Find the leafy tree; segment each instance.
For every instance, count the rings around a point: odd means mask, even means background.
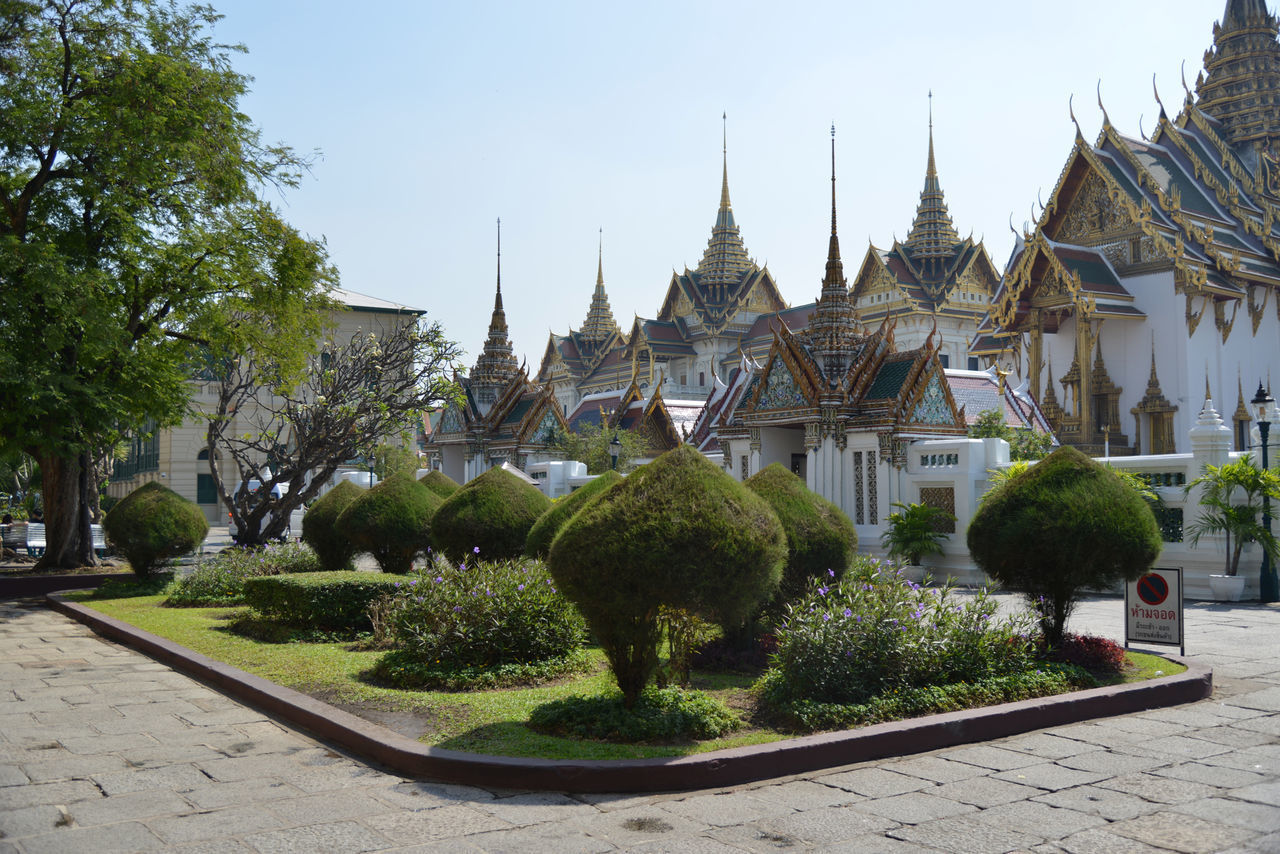
[[[299,349],[281,330],[318,331],[315,308],[334,275],[323,248],[286,225],[262,195],[297,183],[308,162],[286,147],[266,145],[238,105],[249,80],[231,67],[232,50],[211,37],[218,15],[209,7],[136,0],[4,0],[0,13],[0,331],[0,455],[21,449],[40,462],[48,545],[41,567],[95,564],[89,526],[100,475],[94,463],[124,435],[180,422],[188,405],[190,372],[199,352],[236,352],[248,342],[280,349],[282,359]]]
[[[1200,500],[1201,513],[1187,528],[1192,545],[1197,545],[1204,535],[1222,534],[1226,535],[1226,553],[1225,574],[1232,577],[1237,574],[1243,546],[1249,542],[1257,542],[1271,557],[1273,563],[1280,563],[1280,541],[1260,522],[1264,496],[1269,496],[1272,501],[1280,502],[1280,473],[1257,466],[1249,455],[1220,466],[1206,465],[1203,474],[1186,485],[1185,490],[1189,495],[1196,487],[1204,487]]]
[[[974,561],[990,576],[1013,587],[1020,588],[1037,613],[1047,643],[1055,647],[1061,643],[1067,620],[1081,590],[1134,579],[1145,573],[1159,555],[1163,543],[1154,516],[1141,496],[1113,473],[1071,446],[1064,446],[986,495],[969,527],[966,541]]]
[[[681,445],[635,471],[573,515],[553,541],[547,563],[559,588],[578,606],[606,654],[627,708],[633,708],[658,665],[659,616],[663,607],[681,609],[724,626],[737,626],[777,588],[786,558],[786,535],[770,505],[688,445]]]
[[[649,445],[647,438],[637,431],[621,429],[615,430],[598,424],[584,423],[572,431],[557,430],[549,444],[552,449],[563,455],[566,460],[574,460],[586,463],[589,474],[599,474],[612,469],[611,444],[615,436],[621,444],[617,462],[617,471],[624,474],[635,467],[635,460],[647,456]]]
[[[222,368],[207,431],[210,469],[219,494],[235,520],[242,543],[264,543],[281,535],[292,511],[314,497],[340,465],[390,435],[399,435],[416,419],[421,410],[455,398],[457,387],[450,378],[460,354],[459,346],[446,339],[439,323],[425,324],[408,315],[403,323],[382,334],[358,332],[346,343],[312,355],[302,379],[290,386],[286,381],[293,375],[273,351],[251,349]],[[235,483],[257,479],[263,488],[254,493],[229,491]],[[219,448],[231,459],[231,478],[223,470]],[[274,495],[276,485],[289,487]],[[264,388],[274,389],[271,395],[261,393]]]
[[[1038,432],[1029,428],[1015,428],[1008,425],[1005,420],[1004,413],[999,409],[990,409],[980,413],[976,422],[969,427],[968,435],[972,438],[1001,438],[1010,444],[1011,460],[1037,460],[1042,458],[1053,449],[1053,438],[1050,434]]]

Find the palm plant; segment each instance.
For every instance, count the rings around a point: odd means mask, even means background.
[[[1195,487],[1204,487],[1200,502],[1202,513],[1187,529],[1194,547],[1204,535],[1224,534],[1226,538],[1225,575],[1236,576],[1243,547],[1250,542],[1258,542],[1275,563],[1280,561],[1280,542],[1260,521],[1264,496],[1280,502],[1280,476],[1275,471],[1258,467],[1250,456],[1245,456],[1233,462],[1218,466],[1206,465],[1203,474],[1186,485],[1185,490],[1189,494]]]
[[[942,545],[950,535],[939,530],[941,521],[956,519],[952,514],[942,509],[919,503],[905,504],[895,501],[892,506],[899,508],[899,512],[893,513],[888,517],[888,527],[881,539],[881,545],[887,549],[890,557],[905,558],[910,564],[919,565],[925,555],[944,553]]]

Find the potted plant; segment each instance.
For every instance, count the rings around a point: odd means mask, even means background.
[[[922,580],[924,573],[922,562],[927,555],[943,554],[943,544],[950,535],[940,529],[946,521],[954,521],[955,517],[945,510],[920,503],[905,504],[895,501],[892,506],[900,509],[887,518],[888,527],[881,539],[881,545],[887,549],[890,557],[905,560],[908,565],[908,576],[917,581]]]
[[[1264,496],[1280,502],[1280,474],[1259,468],[1250,456],[1245,456],[1233,462],[1218,466],[1206,465],[1203,474],[1185,486],[1187,494],[1197,487],[1204,488],[1200,500],[1201,513],[1187,528],[1191,545],[1196,546],[1204,535],[1224,535],[1226,539],[1224,575],[1210,574],[1210,585],[1216,599],[1223,601],[1238,601],[1243,593],[1245,579],[1237,574],[1244,545],[1256,541],[1275,563],[1280,558],[1280,548],[1274,535],[1264,527],[1260,518]]]

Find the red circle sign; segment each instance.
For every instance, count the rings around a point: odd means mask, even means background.
[[[1137,593],[1144,603],[1151,606],[1157,606],[1163,603],[1169,594],[1169,587],[1167,581],[1160,575],[1152,573],[1142,577],[1137,583]]]

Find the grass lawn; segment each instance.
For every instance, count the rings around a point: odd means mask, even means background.
[[[383,651],[357,649],[349,642],[272,644],[241,637],[226,627],[248,611],[243,608],[164,608],[162,595],[112,599],[89,599],[86,593],[69,597],[112,617],[263,678],[385,723],[389,717],[411,725],[411,733],[424,743],[445,748],[491,754],[559,759],[623,759],[677,756],[784,739],[790,735],[751,724],[723,739],[681,744],[618,744],[547,736],[529,730],[524,724],[533,708],[545,702],[577,694],[590,695],[614,690],[615,686],[599,648],[589,650],[596,668],[590,673],[531,688],[453,693],[386,688],[371,682],[371,670]],[[695,671],[692,685],[742,713],[749,709],[752,674],[699,673]],[[1185,668],[1156,656],[1130,652],[1130,671],[1114,682],[1141,681],[1162,672],[1168,676]]]

